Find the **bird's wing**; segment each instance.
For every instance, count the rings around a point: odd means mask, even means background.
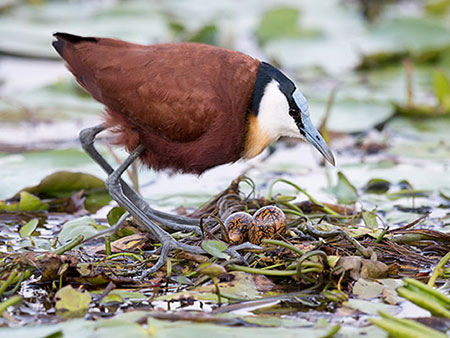
[[[202,136],[214,123],[218,114],[232,114],[242,103],[239,98],[239,84],[245,81],[245,71],[255,71],[257,60],[243,54],[216,47],[198,44],[167,44],[143,46],[110,39],[84,38],[89,40],[67,43],[67,37],[61,54],[81,85],[96,99],[115,112],[125,116],[135,124],[155,134],[173,141],[186,142],[192,141]]]

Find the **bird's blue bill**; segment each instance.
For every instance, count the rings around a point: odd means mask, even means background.
[[[314,126],[309,117],[303,117],[303,121],[304,127],[305,137],[324,157],[330,164],[335,165],[335,159],[332,153],[327,144],[316,128]]]
[[[335,165],[335,160],[333,155],[331,151],[323,138],[320,134],[318,130],[314,126],[310,118],[308,104],[306,99],[300,91],[296,90],[293,95],[294,100],[301,112],[302,125],[300,127],[304,133],[306,140],[312,144],[324,157],[330,164]]]

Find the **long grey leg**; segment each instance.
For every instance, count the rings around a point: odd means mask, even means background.
[[[156,271],[164,264],[168,254],[171,250],[178,249],[197,254],[205,254],[204,250],[198,246],[188,245],[177,241],[167,232],[155,223],[161,221],[161,223],[175,230],[174,223],[181,228],[178,229],[198,232],[194,230],[200,228],[192,225],[176,223],[181,221],[188,220],[192,222],[198,222],[197,220],[168,214],[159,212],[153,209],[122,180],[121,176],[126,170],[140,155],[144,150],[143,146],[138,146],[120,166],[115,171],[98,152],[93,145],[95,137],[98,133],[106,128],[102,125],[94,127],[83,130],[80,134],[80,139],[85,150],[109,175],[106,181],[106,188],[112,198],[140,223],[148,229],[160,242],[162,246],[160,251],[160,255],[155,265],[143,272],[140,278],[145,278],[147,275]],[[261,249],[260,247],[247,243],[239,246],[229,247],[226,251],[234,258],[245,261],[237,251],[249,249]]]
[[[179,249],[196,254],[201,254],[205,252],[201,247],[184,244],[177,241],[167,232],[161,228],[150,219],[147,214],[142,211],[139,207],[124,194],[120,181],[120,177],[126,169],[130,166],[133,161],[137,159],[144,149],[142,145],[138,146],[120,166],[110,174],[106,181],[106,188],[113,199],[133,216],[135,220],[136,220],[148,229],[162,244],[162,248],[160,256],[156,264],[151,268],[144,272],[144,276],[156,271],[163,265],[169,251],[175,249]],[[141,198],[137,196],[141,203],[146,203]]]
[[[140,208],[145,213],[154,221],[159,223],[173,230],[180,231],[191,231],[197,234],[201,234],[201,231],[199,227],[199,219],[192,218],[169,214],[153,209],[144,201],[139,197],[133,189],[131,189],[127,183],[120,179],[120,183],[122,187],[124,194]],[[94,145],[94,142],[96,135],[105,129],[105,125],[101,124],[91,128],[86,128],[80,132],[80,140],[83,148],[102,168],[107,174],[111,174],[114,170],[111,166],[96,149]]]

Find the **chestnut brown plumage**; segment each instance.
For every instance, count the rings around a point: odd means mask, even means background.
[[[259,61],[247,55],[217,47],[194,43],[174,43],[146,46],[106,38],[81,38],[63,34],[55,34],[58,39],[54,45],[82,87],[106,107],[106,125],[119,133],[117,143],[123,145],[130,151],[142,144],[146,150],[141,156],[141,160],[148,166],[157,170],[167,168],[172,170],[199,174],[214,166],[238,160],[244,150],[247,120]]]
[[[148,167],[158,170],[162,169],[199,174],[215,166],[255,156],[268,145],[282,136],[299,137],[313,144],[330,163],[334,164],[334,158],[327,145],[310,120],[308,105],[305,98],[290,79],[273,66],[241,53],[217,47],[194,43],[170,43],[146,46],[108,38],[82,37],[65,33],[56,33],[53,45],[81,86],[97,100],[105,105],[105,123],[81,131],[80,138],[83,148],[107,173],[106,187],[112,198],[153,234],[162,244],[159,259],[154,266],[144,272],[142,277],[162,267],[170,249],[180,249],[195,253],[205,253],[200,247],[179,242],[159,226],[178,231],[186,231],[202,234],[198,219],[168,214],[152,208],[120,178],[123,173],[138,157]],[[130,156],[114,170],[93,146],[96,135],[108,127],[117,133],[117,144],[122,145],[130,152]],[[236,258],[241,258],[234,247],[228,252]],[[244,243],[238,248],[245,248],[252,245]]]

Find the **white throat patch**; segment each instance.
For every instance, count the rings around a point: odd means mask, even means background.
[[[293,118],[289,114],[289,105],[286,97],[279,88],[279,84],[276,80],[272,80],[265,88],[264,93],[261,99],[258,112],[257,119],[259,127],[274,141],[283,136],[299,138],[302,138],[299,130]]]

